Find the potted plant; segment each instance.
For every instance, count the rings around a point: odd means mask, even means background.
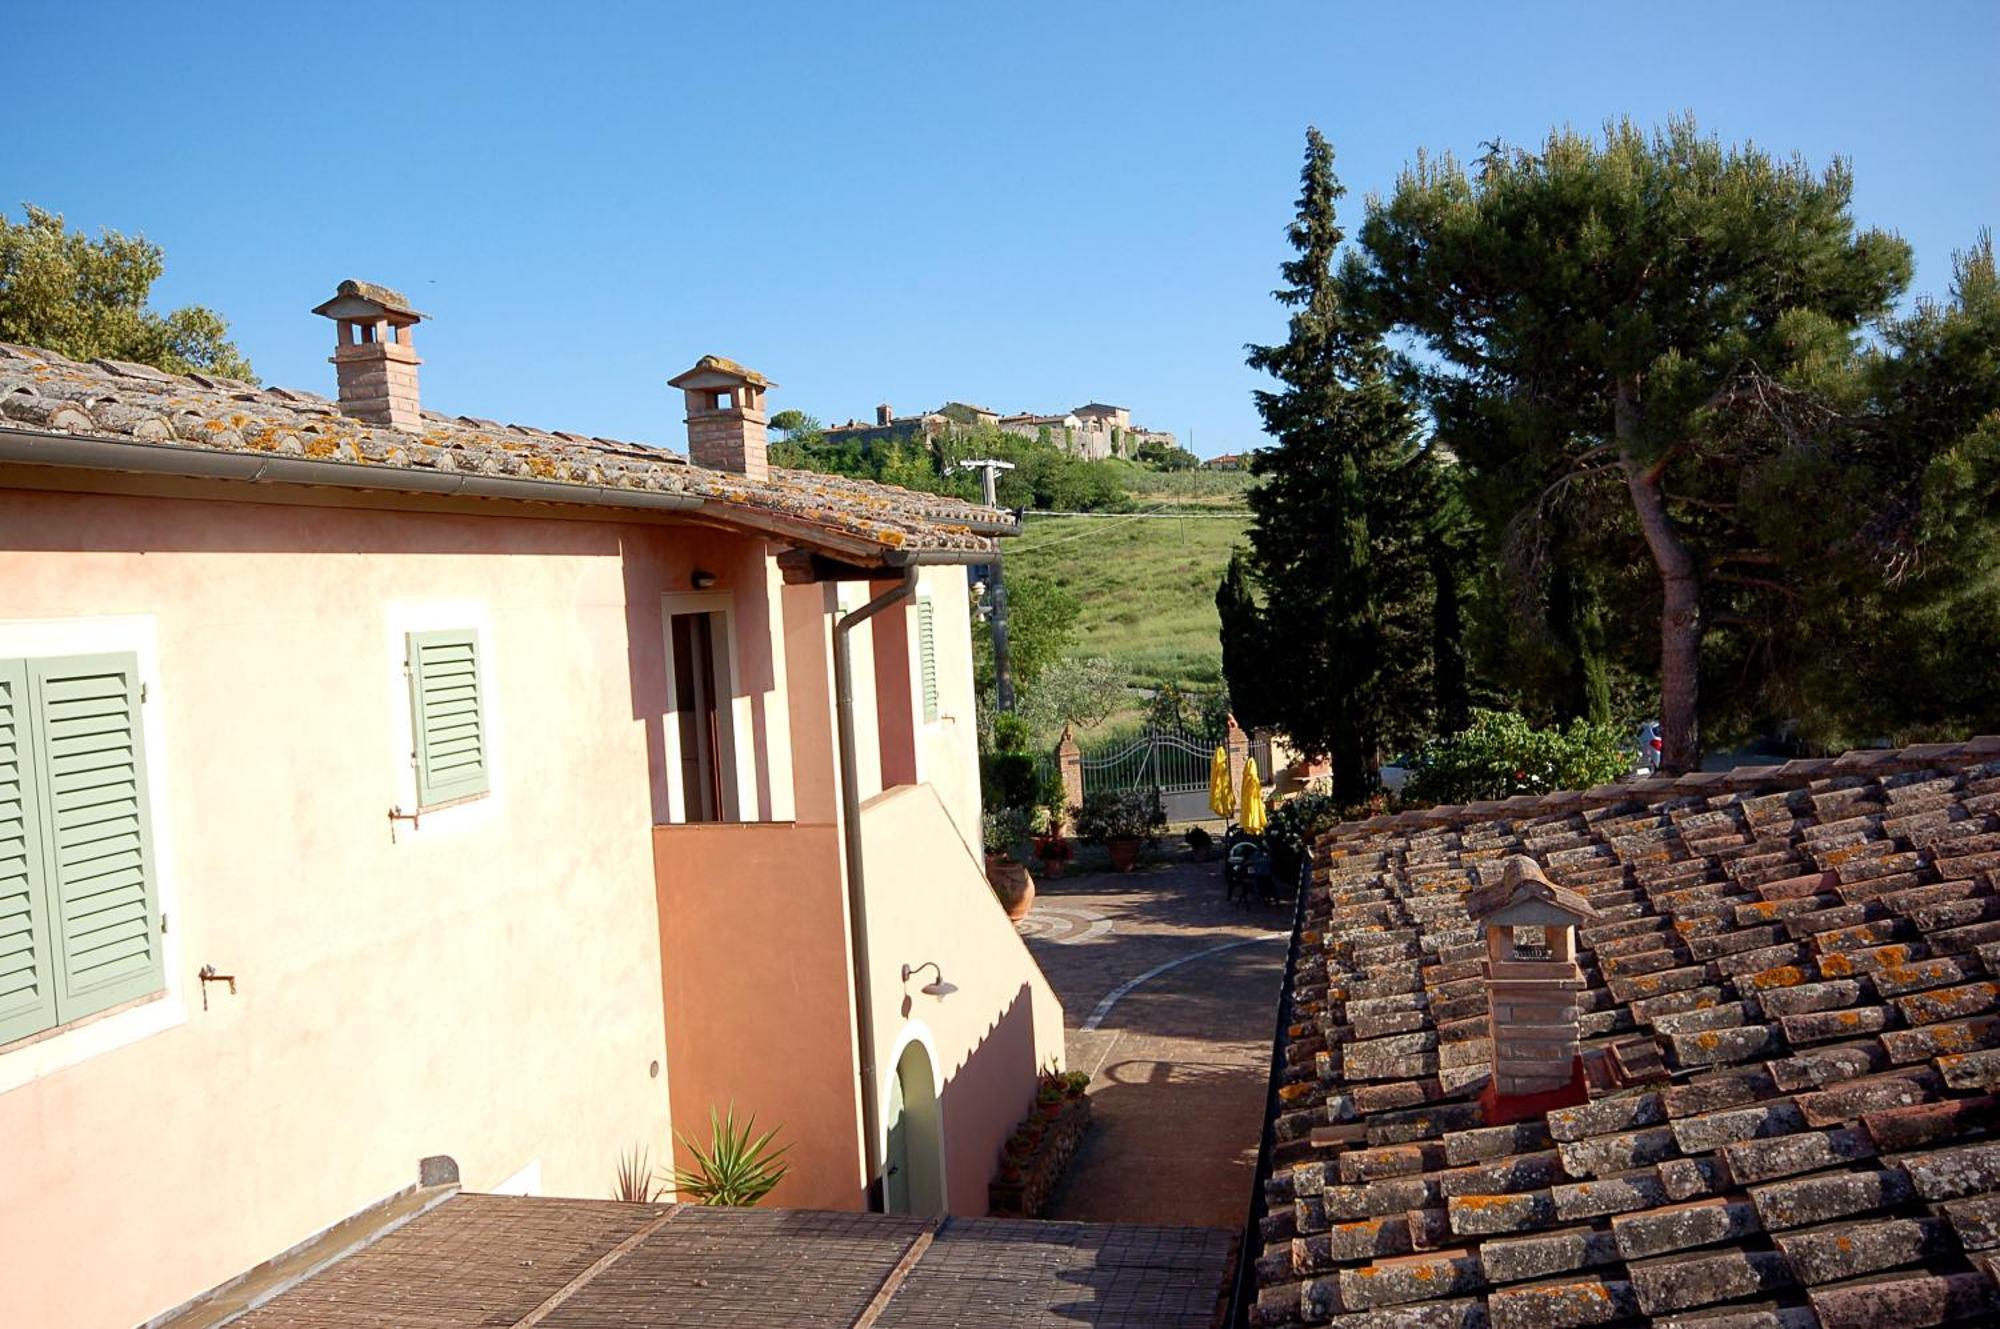
[[[1045,875],[1058,878],[1074,853],[1074,847],[1064,834],[1067,811],[1059,791],[1052,800],[1043,803],[1036,810],[1036,833],[1034,841],[1036,853]]]
[[[1025,819],[1018,809],[1006,808],[987,813],[983,825],[986,870],[989,883],[1011,920],[1020,920],[1029,912],[1035,895],[1034,882],[1025,865],[1014,857],[1014,851],[1025,835]]]
[[[1165,824],[1165,813],[1156,789],[1104,791],[1087,796],[1077,818],[1078,829],[1085,839],[1104,844],[1110,855],[1114,871],[1130,872],[1137,861],[1143,842]]]

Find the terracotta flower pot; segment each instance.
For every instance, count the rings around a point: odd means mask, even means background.
[[[1137,863],[1142,842],[1137,836],[1123,836],[1109,839],[1106,844],[1114,870],[1120,872],[1131,872]]]
[[[1026,867],[1005,855],[988,854],[986,858],[987,876],[990,884],[1010,920],[1019,920],[1028,914],[1036,894],[1034,882]]]

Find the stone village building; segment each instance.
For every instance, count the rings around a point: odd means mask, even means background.
[[[1086,460],[1135,457],[1146,443],[1177,447],[1175,434],[1132,425],[1129,408],[1094,402],[1054,415],[1028,413],[1001,415],[985,407],[955,401],[915,416],[897,416],[887,402],[877,406],[873,424],[852,421],[826,429],[828,440],[866,442],[902,439],[928,443],[966,425],[986,425],[1029,439],[1046,441]]]

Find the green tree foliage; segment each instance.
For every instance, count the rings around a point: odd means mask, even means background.
[[[1215,597],[1219,617],[1223,675],[1232,713],[1245,729],[1266,727],[1274,718],[1264,713],[1272,663],[1264,636],[1264,617],[1252,590],[1249,560],[1241,547],[1233,551]]]
[[[1476,710],[1465,730],[1424,744],[1415,757],[1402,795],[1410,803],[1458,803],[1567,789],[1585,789],[1614,781],[1634,769],[1634,754],[1627,750],[1621,730],[1576,719],[1563,729],[1535,729],[1517,713]]]
[[[1190,451],[1158,440],[1150,439],[1139,445],[1134,454],[1134,460],[1152,469],[1163,471],[1190,471],[1199,468],[1200,459]]]
[[[1064,657],[1043,668],[1032,687],[1020,690],[1017,712],[1040,736],[1052,743],[1064,727],[1086,732],[1102,723],[1125,699],[1124,672],[1115,660],[1100,657]]]
[[[23,223],[0,216],[0,341],[46,348],[78,360],[104,358],[143,363],[175,374],[196,371],[255,382],[250,364],[228,339],[226,321],[204,306],[187,306],[162,314],[146,307],[151,287],[165,269],[162,250],[144,239],[105,229],[96,240],[66,229],[63,217],[28,204]]]
[[[1048,578],[1030,574],[1016,573],[1007,577],[1009,661],[1017,693],[1031,693],[1045,670],[1069,653],[1074,643],[1081,606],[1074,595]],[[994,688],[994,664],[990,631],[977,624],[973,633],[975,680],[982,699],[991,699]]]
[[[1911,273],[1908,246],[1881,232],[1857,232],[1849,208],[1852,178],[1841,161],[1820,172],[1749,147],[1727,149],[1685,120],[1652,135],[1624,122],[1597,139],[1562,131],[1534,151],[1493,149],[1470,174],[1451,158],[1420,158],[1387,201],[1371,208],[1347,285],[1386,322],[1416,335],[1428,355],[1426,384],[1440,433],[1466,462],[1480,489],[1473,500],[1514,585],[1513,603],[1552,608],[1554,645],[1574,713],[1600,714],[1606,686],[1596,673],[1601,641],[1655,639],[1666,766],[1686,770],[1699,756],[1705,634],[1740,617],[1729,588],[1757,589],[1773,552],[1751,518],[1774,475],[1814,470],[1784,390],[1850,362],[1858,336],[1885,314]],[[1768,677],[1773,662],[1756,658],[1723,642],[1730,663]],[[1832,515],[1846,532],[1869,526],[1866,501]],[[1551,587],[1555,567],[1572,568],[1567,585]],[[1605,618],[1616,610],[1624,618],[1613,635]],[[1652,616],[1650,634],[1630,622]]]
[[[1255,454],[1251,465],[1260,482],[1247,496],[1254,516],[1251,538],[1269,626],[1259,644],[1268,663],[1253,711],[1267,715],[1303,749],[1331,754],[1337,801],[1358,804],[1372,788],[1379,749],[1411,741],[1430,725],[1433,610],[1427,530],[1439,497],[1436,464],[1421,446],[1418,414],[1390,375],[1391,359],[1374,329],[1351,308],[1334,267],[1344,237],[1335,208],[1344,191],[1333,171],[1333,150],[1316,129],[1308,131],[1301,198],[1288,236],[1298,255],[1281,266],[1285,283],[1275,297],[1292,310],[1286,342],[1250,348],[1249,363],[1280,380],[1281,390],[1257,392],[1257,405],[1276,444]]]

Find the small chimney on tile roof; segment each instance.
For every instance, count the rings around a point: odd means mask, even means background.
[[[886,427],[892,423],[893,415],[890,403],[880,403],[876,408],[876,423],[878,427]]]
[[[768,476],[765,391],[776,385],[754,371],[726,358],[706,354],[689,370],[671,380],[669,385],[683,389],[686,403],[690,461],[695,465],[763,480]]]
[[[1483,925],[1486,937],[1493,1094],[1500,1098],[1560,1093],[1578,1082],[1580,1023],[1576,994],[1583,986],[1583,975],[1576,962],[1576,926],[1599,915],[1583,896],[1550,882],[1537,862],[1524,854],[1505,859],[1500,884],[1475,890],[1467,899],[1471,918]]]
[[[312,311],[333,320],[337,328],[336,351],[329,361],[336,367],[339,407],[354,418],[408,432],[423,431],[417,371],[421,361],[411,346],[410,329],[426,316],[413,309],[401,292],[369,282],[350,279],[340,283],[335,296]]]

